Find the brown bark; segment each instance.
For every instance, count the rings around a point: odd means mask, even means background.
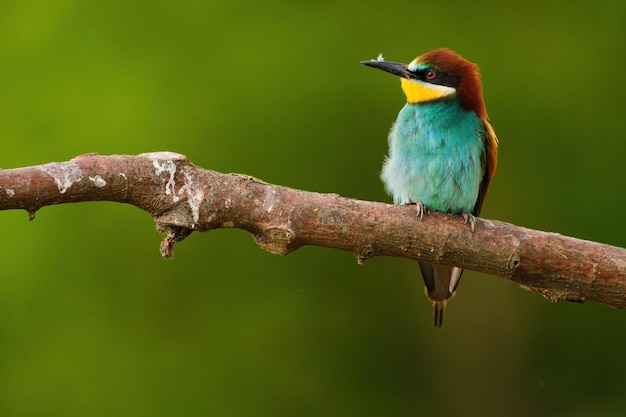
[[[450,264],[513,280],[526,289],[536,291],[553,301],[565,300],[579,302],[590,300],[621,308],[626,307],[626,249],[524,228],[493,220],[477,219],[475,232],[457,215],[430,212],[421,222],[415,215],[415,208],[349,199],[333,194],[322,194],[273,185],[245,175],[220,173],[195,167],[184,156],[167,151],[133,156],[101,156],[94,154],[83,155],[66,162],[0,171],[0,210],[27,209],[31,220],[38,209],[47,205],[86,201],[111,201],[135,205],[153,215],[159,231],[169,231],[160,248],[164,257],[172,257],[175,242],[182,240],[193,231],[203,232],[218,228],[239,228],[249,231],[261,247],[271,252],[285,255],[304,245],[315,245],[344,250],[354,254],[361,263],[374,256],[392,256]]]

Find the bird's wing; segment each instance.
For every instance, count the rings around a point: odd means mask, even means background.
[[[430,263],[431,262],[419,262],[420,269],[422,273],[428,296],[431,300],[436,301],[445,300],[451,297],[457,287],[463,272],[463,269],[457,267]]]
[[[482,156],[483,177],[480,186],[478,197],[472,212],[473,216],[478,216],[487,193],[491,179],[495,172],[497,164],[497,154],[498,140],[492,127],[488,121],[483,120],[483,128],[480,133],[483,141],[485,150]]]

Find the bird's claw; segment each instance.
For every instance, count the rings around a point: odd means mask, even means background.
[[[416,205],[417,210],[416,211],[416,216],[419,217],[420,221],[424,220],[423,219],[423,217],[426,211],[426,209],[423,203],[419,202],[417,202]]]
[[[476,223],[476,219],[475,216],[470,213],[464,212],[462,215],[464,219],[464,223],[466,224],[469,223],[470,225],[471,231],[474,232]]]
[[[425,214],[427,210],[423,203],[419,202],[414,203],[409,201],[408,202],[404,202],[398,203],[403,206],[408,205],[416,205],[416,218],[417,216],[420,220],[423,220],[424,214]]]

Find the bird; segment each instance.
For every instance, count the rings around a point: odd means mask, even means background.
[[[389,152],[384,162],[381,177],[387,191],[393,198],[395,204],[405,205],[416,204],[419,220],[429,210],[462,215],[473,231],[497,165],[498,140],[490,123],[483,98],[482,84],[479,67],[452,50],[445,48],[439,48],[418,56],[408,64],[385,61],[381,53],[376,60],[361,61],[364,65],[388,72],[399,77],[406,101],[390,131],[388,138]],[[447,302],[456,292],[463,270],[457,266],[418,261],[425,285],[425,294],[433,304],[434,327],[441,327]]]

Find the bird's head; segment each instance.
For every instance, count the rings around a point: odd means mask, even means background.
[[[361,62],[365,65],[380,69],[400,77],[402,88],[407,98],[407,103],[416,104],[449,99],[458,96],[461,107],[469,111],[474,111],[479,116],[486,119],[487,115],[482,95],[482,88],[478,65],[466,60],[455,52],[445,48],[441,48],[429,52],[418,57],[408,64],[385,61],[381,59]]]

